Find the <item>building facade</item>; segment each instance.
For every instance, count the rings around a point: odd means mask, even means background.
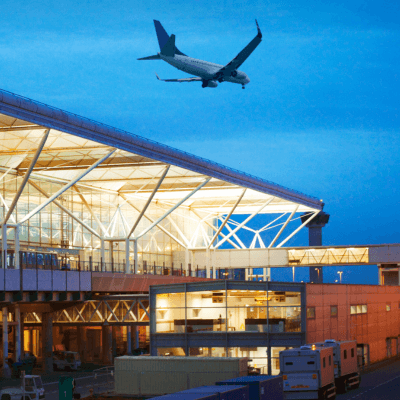
[[[252,360],[252,365],[263,373],[274,374],[279,373],[279,351],[289,347],[299,346],[305,342],[306,317],[305,298],[305,284],[300,283],[253,282],[225,281],[201,282],[173,285],[150,286],[150,349],[152,355],[174,355],[207,357],[211,356],[248,357]]]
[[[391,286],[363,285],[317,284],[272,282],[225,281],[150,286],[150,350],[152,355],[250,357],[252,367],[259,368],[261,373],[272,374],[279,374],[279,351],[309,343],[321,342],[327,339],[344,340],[356,340],[358,347],[358,359],[360,366],[381,360],[399,354],[400,318],[400,288]]]

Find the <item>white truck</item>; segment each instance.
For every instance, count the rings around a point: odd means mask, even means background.
[[[36,375],[26,375],[25,379],[21,378],[21,386],[19,387],[3,388],[5,389],[0,390],[0,400],[40,400],[45,399],[45,391],[43,387],[42,381],[40,376]],[[24,389],[23,382],[25,382],[25,391]]]
[[[339,393],[344,393],[353,388],[355,389],[359,387],[361,380],[357,362],[357,341],[336,341],[331,338],[320,343],[315,343],[316,346],[325,347],[333,347],[335,383]]]
[[[333,349],[330,347],[318,347],[313,345],[280,351],[280,374],[283,378],[283,388],[286,399],[335,399],[336,394],[334,371]]]

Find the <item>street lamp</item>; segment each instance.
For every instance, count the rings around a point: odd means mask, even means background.
[[[319,268],[315,268],[316,272],[317,270],[318,276],[318,283],[319,281],[320,269]]]
[[[337,272],[340,276],[340,283],[342,283],[342,277],[343,271],[339,271]]]

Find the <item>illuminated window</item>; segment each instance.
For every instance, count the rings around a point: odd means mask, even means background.
[[[308,307],[307,310],[307,317],[308,319],[312,319],[315,318],[315,307]]]
[[[386,311],[391,311],[391,305],[390,304],[386,304]]]
[[[365,304],[363,305],[354,305],[350,306],[350,314],[353,315],[359,314],[363,314],[367,313],[367,305]]]
[[[367,313],[367,305],[362,305],[362,313]]]
[[[337,317],[338,311],[338,307],[336,306],[331,306],[330,309],[330,313],[331,317]]]

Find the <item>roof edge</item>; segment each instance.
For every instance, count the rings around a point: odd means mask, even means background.
[[[74,135],[98,142],[130,152],[190,170],[235,184],[301,204],[321,211],[325,205],[319,199],[279,185],[240,171],[183,151],[117,128],[82,117],[4,90],[0,89],[0,110],[8,115]]]

